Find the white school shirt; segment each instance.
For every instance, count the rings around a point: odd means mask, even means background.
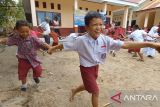
[[[158,31],[157,33],[158,27],[157,26],[153,26],[149,32],[148,35],[150,35],[146,37],[146,40],[151,41],[153,41],[157,39],[154,37],[158,37]]]
[[[134,41],[139,42],[143,42],[144,40],[144,35],[148,35],[147,34],[144,30],[136,30],[134,31],[127,37],[132,38],[133,38]]]
[[[54,21],[54,28],[57,29],[59,28],[59,21],[54,20],[53,23]]]
[[[72,34],[66,38],[66,39],[63,43],[64,50],[75,51],[77,51],[79,55],[80,62],[80,66],[81,65],[85,67],[89,67],[94,66],[100,64],[104,62],[106,58],[106,54],[110,51],[108,50],[119,50],[123,44],[123,42],[119,40],[114,40],[111,38],[102,34],[100,34],[98,38],[95,41],[88,33],[82,36],[77,36],[77,34]]]
[[[44,30],[43,35],[49,35],[51,31],[50,32],[50,27],[49,23],[45,22],[43,22],[38,26],[41,26]]]

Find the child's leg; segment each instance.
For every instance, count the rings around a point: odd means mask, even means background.
[[[96,81],[96,80],[98,76],[98,65],[96,66],[90,67],[86,67],[80,66],[81,72],[82,77],[85,89],[86,90],[90,93],[92,94],[91,103],[92,101],[92,106],[94,107],[98,107],[98,103],[99,89],[98,85]]]
[[[134,54],[133,53],[132,57],[137,57],[137,53],[135,51]]]
[[[116,55],[115,51],[113,49],[112,54],[114,58]]]
[[[92,96],[92,106],[94,107],[98,107],[98,101],[99,93],[93,93]]]
[[[22,84],[21,89],[21,91],[26,91],[27,89],[27,85],[26,80],[27,82],[26,78],[22,80],[21,79]]]
[[[21,80],[22,84],[21,89],[22,91],[26,91],[27,86],[26,82],[27,82],[26,76],[27,77],[28,72],[31,67],[30,63],[26,60],[24,59],[18,59],[18,63],[19,61],[18,66],[18,72],[19,80]]]
[[[143,54],[139,52],[137,52],[140,57],[140,60],[143,61],[144,61]]]
[[[33,77],[34,81],[38,84],[40,82],[39,77],[41,77],[42,72],[42,68],[41,65],[38,65],[38,66],[34,68],[32,66],[33,72]]]
[[[24,84],[25,86],[27,79],[26,81],[26,77],[25,79],[21,80],[23,86]]]
[[[76,88],[71,90],[72,91],[70,99],[70,101],[73,101],[74,100],[74,96],[79,92],[86,90],[85,89],[84,85],[83,84],[81,85]]]

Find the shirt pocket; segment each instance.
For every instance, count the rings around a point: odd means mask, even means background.
[[[102,60],[104,60],[106,57],[107,47],[104,45],[102,45],[102,47],[101,45],[97,51],[98,51],[98,57]]]

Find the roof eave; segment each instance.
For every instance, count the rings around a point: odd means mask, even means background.
[[[126,1],[114,0],[103,0],[104,2],[117,4],[129,6],[134,7],[138,7],[139,4],[135,3],[128,2]]]

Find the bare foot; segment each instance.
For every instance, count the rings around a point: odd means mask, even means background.
[[[69,100],[71,103],[74,99],[75,93],[76,95],[75,89],[71,89],[71,95]]]
[[[106,107],[112,104],[112,102],[111,103],[107,103],[102,107]]]

